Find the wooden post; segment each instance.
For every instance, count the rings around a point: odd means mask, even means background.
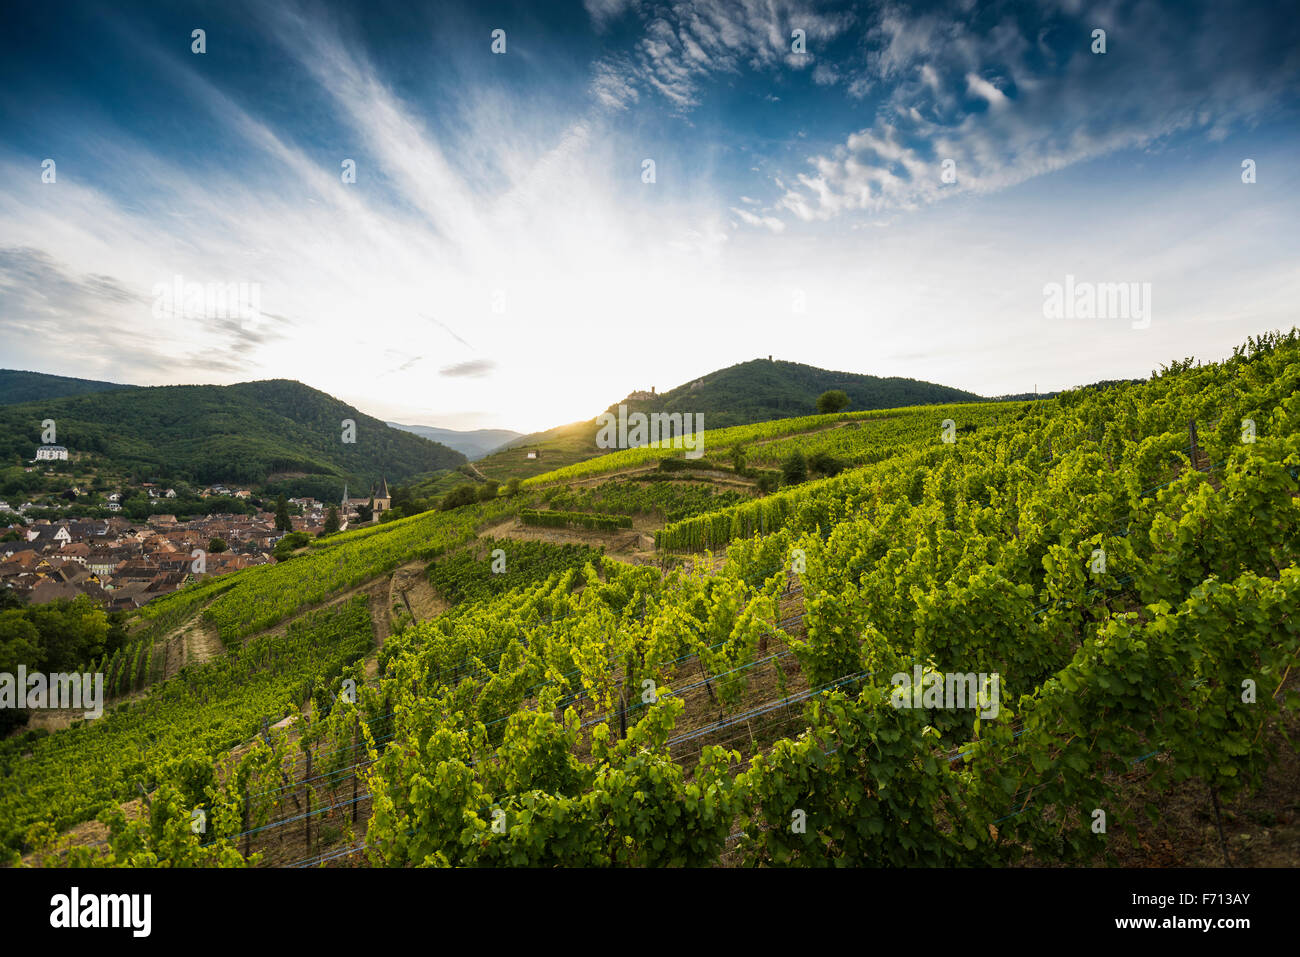
[[[355,765],[360,763],[357,757],[359,750],[359,724],[360,718],[357,714],[357,720],[358,724],[354,726],[353,743],[353,750],[352,754],[354,759],[352,796],[351,815],[351,820],[355,824],[357,820],[357,797],[359,770]]]
[[[1193,469],[1197,468],[1198,450],[1198,442],[1196,426],[1194,420],[1189,422],[1190,447],[1191,451],[1191,461]]]
[[[312,752],[309,742],[306,746],[306,762],[304,784],[304,796],[306,807],[306,812],[304,817],[306,849],[310,854],[311,846],[311,815],[312,811],[311,798],[312,758]]]

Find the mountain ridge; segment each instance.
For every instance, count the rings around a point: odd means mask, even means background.
[[[0,405],[20,404],[26,402],[135,387],[128,384],[64,376],[27,370],[0,369]]]
[[[417,424],[405,424],[389,420],[386,424],[390,427],[409,432],[440,443],[464,454],[472,461],[492,453],[518,438],[522,437],[523,433],[507,429],[456,430]]]
[[[153,479],[185,480],[199,485],[219,481],[258,485],[276,475],[300,475],[300,484],[318,495],[348,482],[363,487],[383,476],[392,482],[462,465],[466,456],[448,447],[415,434],[392,428],[339,399],[292,379],[267,379],[229,385],[130,386],[112,390],[0,406],[0,459],[12,465],[27,463],[43,440],[42,421],[54,419],[56,442],[74,453],[90,453],[118,470]]]
[[[662,393],[633,392],[604,410],[617,414],[620,405],[625,405],[628,413],[702,413],[705,430],[815,414],[818,396],[837,388],[849,394],[848,412],[922,405],[988,401],[983,396],[939,384],[900,377],[881,377],[822,369],[800,363],[760,358],[718,369]],[[595,445],[596,424],[595,417],[522,436],[475,463],[483,474],[497,480],[528,477],[608,452]]]

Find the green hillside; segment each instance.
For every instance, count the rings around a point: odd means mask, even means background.
[[[462,464],[466,457],[442,445],[386,425],[331,396],[292,380],[268,380],[224,386],[125,387],[109,392],[29,402],[0,408],[0,458],[9,462],[30,460],[41,441],[41,421],[54,419],[58,439],[74,456],[88,454],[94,464],[155,479],[256,484],[287,476],[336,478],[363,486],[382,474],[393,481]],[[355,421],[355,443],[344,443],[342,422],[347,419]]]
[[[850,397],[849,412],[929,405],[983,401],[983,397],[965,391],[928,382],[897,377],[887,378],[832,371],[786,361],[753,360],[722,369],[650,399],[623,400],[612,404],[608,411],[617,412],[618,405],[625,404],[629,412],[703,413],[705,429],[720,429],[774,420],[816,415],[817,398],[826,391],[840,389]],[[597,425],[595,418],[516,438],[505,447],[475,462],[480,473],[494,480],[527,479],[604,454],[596,444]]]
[[[775,419],[816,414],[818,396],[829,390],[843,390],[850,398],[849,410],[858,411],[946,403],[979,401],[982,397],[966,391],[919,380],[897,377],[883,378],[869,375],[832,371],[792,362],[758,359],[721,369],[648,400],[626,401],[629,411],[704,414],[707,428],[721,428]],[[609,410],[616,411],[617,402]]]
[[[0,369],[0,406],[52,398],[87,394],[126,388],[131,386],[110,382],[67,377],[27,371]]]

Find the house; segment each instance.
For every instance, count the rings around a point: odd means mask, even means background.
[[[126,559],[125,553],[115,549],[97,550],[87,558],[85,564],[88,570],[101,576],[109,576],[114,574],[116,570]]]
[[[133,582],[114,589],[111,595],[109,609],[113,611],[122,610],[128,610],[138,607],[156,595],[147,592],[148,582]]]
[[[41,604],[64,598],[74,600],[80,593],[74,585],[64,582],[52,580],[38,582],[31,590],[28,596],[28,601],[32,604]]]
[[[121,497],[121,493],[116,491],[111,493],[107,496],[107,500],[112,503],[116,503],[120,501]]]
[[[526,453],[526,458],[531,460],[535,460],[539,458],[539,453],[536,451],[530,451]]]
[[[28,543],[37,543],[42,546],[54,545],[61,548],[72,541],[72,537],[66,526],[55,526],[42,522],[27,530],[26,539]]]
[[[121,512],[121,505],[115,501],[110,501],[106,507],[111,512]]]
[[[68,560],[77,562],[84,566],[85,562],[90,556],[92,552],[90,545],[84,542],[77,542],[61,548],[60,555]]]
[[[43,445],[37,448],[34,461],[68,461],[68,451],[66,447],[59,445]]]
[[[173,525],[177,524],[177,519],[175,515],[171,514],[160,514],[150,516],[150,521],[151,521],[157,524],[168,525]]]
[[[169,499],[173,499],[177,497],[177,494],[174,489],[168,488],[165,493],[164,497]]]

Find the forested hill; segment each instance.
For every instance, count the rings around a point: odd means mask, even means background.
[[[6,462],[31,459],[41,440],[41,421],[54,419],[59,443],[74,453],[96,453],[98,462],[143,477],[207,483],[216,481],[258,484],[279,473],[332,476],[367,487],[381,474],[396,482],[420,473],[455,467],[467,461],[461,453],[419,436],[392,428],[331,396],[292,380],[275,379],[230,385],[130,387],[88,395],[49,399],[0,407],[0,454]],[[343,420],[355,421],[355,443],[343,442]]]
[[[850,397],[849,409],[855,411],[958,402],[979,401],[982,397],[962,390],[919,380],[896,377],[883,378],[869,375],[832,371],[792,362],[758,359],[724,368],[650,399],[627,401],[629,411],[704,413],[708,428],[726,427],[782,418],[815,414],[818,396],[829,390],[842,390]]]
[[[110,382],[68,377],[28,371],[0,369],[0,405],[6,405],[51,398],[86,394],[126,388],[131,386]]]

